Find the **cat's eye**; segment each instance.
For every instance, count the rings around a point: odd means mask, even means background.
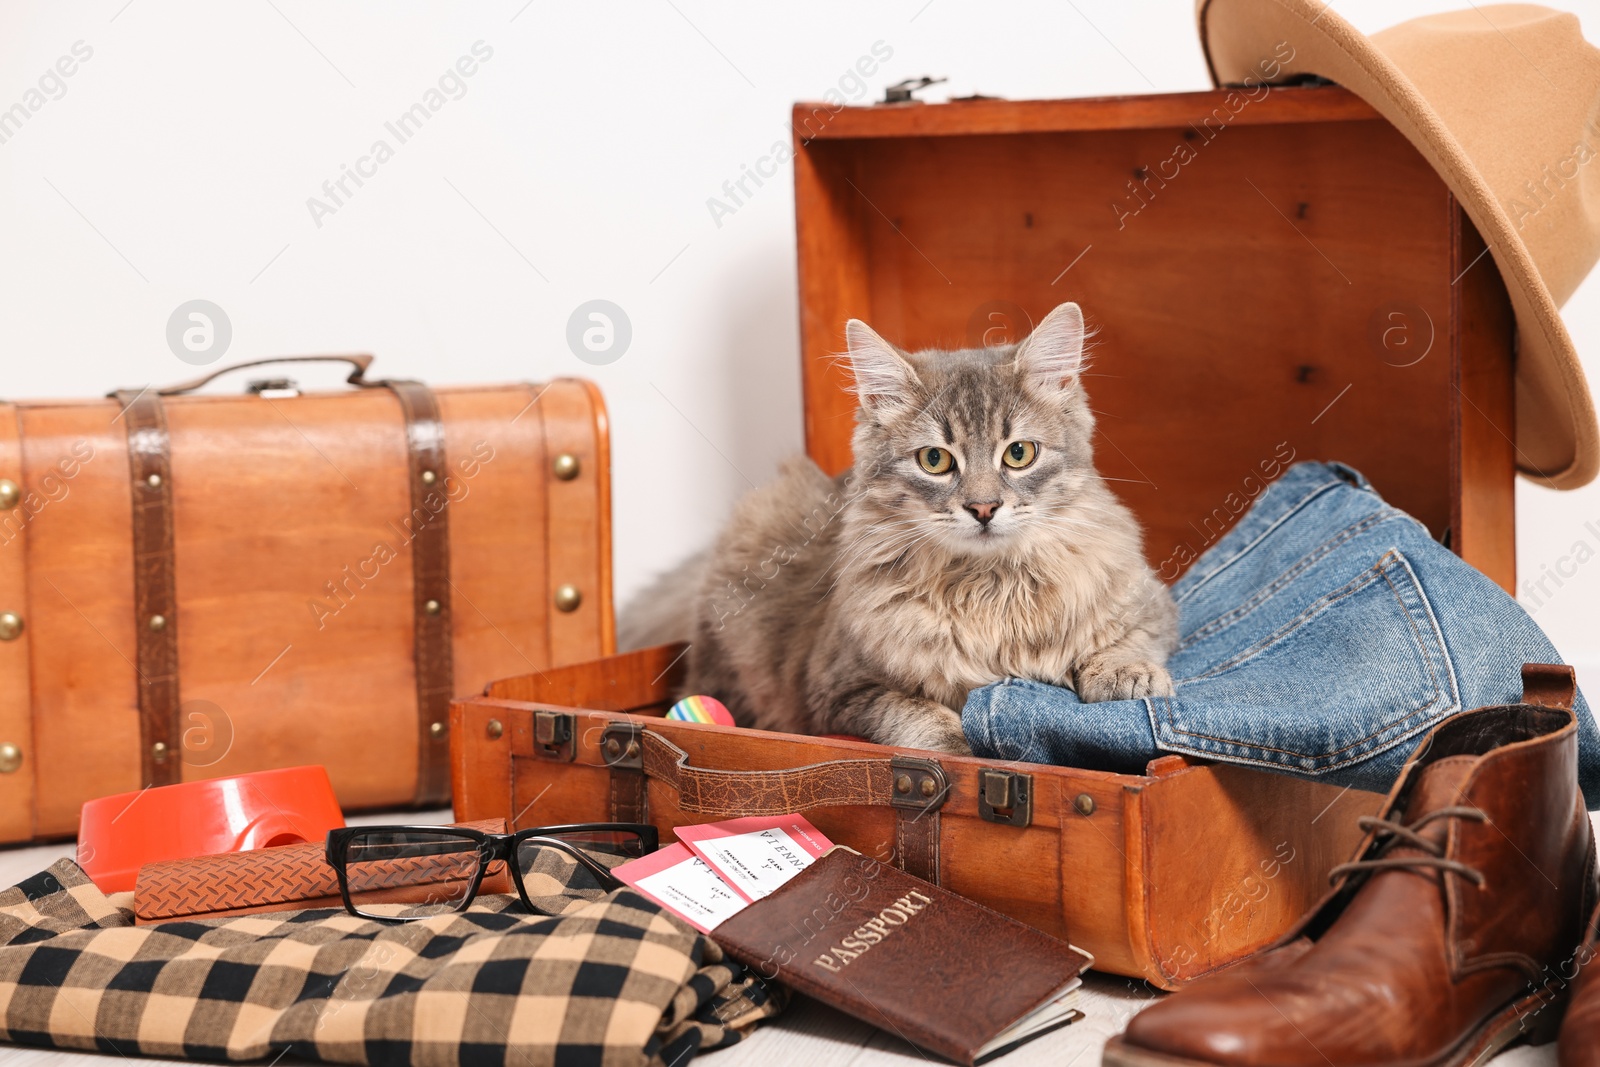
[[[1026,441],[1016,441],[1007,446],[1002,455],[1002,460],[1006,467],[1019,470],[1026,468],[1034,462],[1037,456],[1037,447],[1035,443]]]
[[[941,474],[949,472],[954,467],[954,458],[948,450],[938,447],[926,447],[919,450],[916,454],[919,463],[923,470],[931,474]]]

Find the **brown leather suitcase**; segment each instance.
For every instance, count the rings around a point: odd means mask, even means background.
[[[84,799],[143,787],[298,764],[324,764],[346,809],[442,804],[448,796],[447,702],[498,677],[594,658],[613,651],[607,422],[599,391],[583,380],[431,390],[420,383],[367,381],[368,356],[349,356],[351,390],[298,396],[291,387],[243,395],[190,395],[208,378],[167,389],[146,388],[99,400],[0,403],[0,843],[73,834]]]
[[[1245,768],[1165,756],[1138,776],[900,750],[864,743],[660,719],[682,681],[682,646],[663,646],[503,680],[452,706],[452,780],[458,821],[506,817],[514,829],[588,821],[649,821],[662,830],[736,816],[801,812],[830,838],[1065,939],[1093,954],[1097,969],[1144,979],[1169,989],[1233,962],[1275,938],[1325,892],[1329,868],[1347,859],[1362,836],[1356,818],[1377,810],[1382,796]],[[992,978],[1005,980],[1001,960]]]

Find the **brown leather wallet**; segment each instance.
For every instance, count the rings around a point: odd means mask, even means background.
[[[326,861],[323,843],[303,843],[153,863],[140,867],[134,891],[135,923],[142,925],[186,919],[221,917],[282,910],[343,907],[335,871]],[[515,891],[504,864],[496,864],[484,877],[479,893],[509,893]],[[506,833],[503,818],[464,823],[459,825],[489,833]],[[437,891],[435,883],[413,887],[417,901]],[[388,899],[406,903],[406,890],[393,890]]]

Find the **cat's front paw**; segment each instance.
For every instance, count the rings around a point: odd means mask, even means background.
[[[1173,696],[1175,688],[1165,666],[1145,660],[1114,659],[1107,657],[1092,657],[1076,671],[1076,688],[1081,701],[1091,702]]]
[[[972,753],[961,726],[961,718],[949,709],[941,709],[916,717],[911,721],[901,722],[894,728],[884,730],[871,739],[878,743],[898,747],[925,750],[954,755],[968,756]]]

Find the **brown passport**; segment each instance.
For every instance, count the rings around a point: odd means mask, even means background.
[[[1082,1016],[1071,1007],[1081,975],[1093,958],[1063,941],[846,848],[836,847],[768,896],[747,907],[716,927],[711,936],[736,958],[763,975],[952,1060],[973,1066]]]
[[[146,864],[138,870],[134,894],[135,924],[142,925],[186,919],[211,918],[284,910],[344,907],[335,870],[326,862],[324,842],[301,843]],[[515,891],[504,864],[495,864],[485,876],[479,893],[509,893]],[[390,901],[421,900],[438,891],[438,882],[429,882],[410,889],[397,889],[387,895]],[[505,819],[496,819],[458,824],[489,833],[505,833]]]

